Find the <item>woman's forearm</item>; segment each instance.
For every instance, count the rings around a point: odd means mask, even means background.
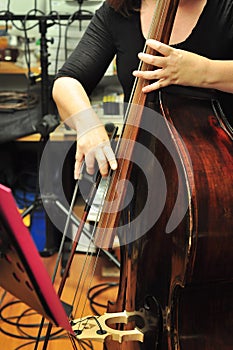
[[[88,97],[85,91],[82,86],[78,81],[73,78],[67,77],[62,77],[57,79],[54,83],[52,94],[53,94],[53,98],[57,106],[61,119],[65,120],[71,116],[80,112],[92,108]]]
[[[205,83],[203,87],[216,89],[222,91],[226,92],[233,93],[233,61],[225,61],[213,60],[209,60],[208,65],[207,63],[206,76]]]

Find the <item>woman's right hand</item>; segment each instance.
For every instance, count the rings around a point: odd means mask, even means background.
[[[109,165],[112,170],[115,170],[117,167],[117,163],[116,158],[111,146],[108,135],[103,124],[101,122],[95,113],[92,109],[85,111],[83,111],[73,116],[66,121],[66,123],[74,125],[77,132],[77,140],[75,160],[75,164],[74,175],[75,179],[81,178],[81,172],[83,161],[85,160],[86,169],[89,174],[94,174],[95,170],[95,162],[97,162],[100,172],[103,177],[107,176],[109,169]]]

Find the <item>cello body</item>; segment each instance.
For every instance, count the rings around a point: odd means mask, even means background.
[[[138,142],[143,142],[145,147],[155,155],[151,161],[150,154],[141,155],[145,158],[143,170],[134,165],[132,169],[130,180],[133,184],[135,191],[131,203],[122,212],[121,216],[127,221],[129,217],[133,220],[141,215],[148,196],[150,196],[150,202],[145,216],[134,225],[129,224],[125,232],[119,231],[119,239],[121,247],[121,271],[119,291],[116,302],[108,306],[108,312],[124,311],[135,312],[135,316],[127,326],[121,324],[115,325],[120,329],[137,326],[144,333],[144,342],[123,341],[121,344],[109,339],[105,343],[105,350],[120,350],[229,350],[233,348],[233,305],[232,301],[233,289],[233,193],[232,188],[233,172],[232,129],[225,120],[215,96],[197,89],[171,87],[160,91],[158,102],[155,107],[154,124],[150,129],[151,138],[143,124],[143,118],[148,118],[148,112],[142,118],[142,129],[139,133]],[[153,225],[145,232],[145,222],[155,215],[160,202],[164,203]],[[166,198],[164,199],[160,178],[162,173],[166,181]],[[134,239],[126,240],[126,235],[131,235]],[[160,132],[165,134],[161,143]],[[152,187],[148,188],[148,183],[154,183]],[[154,134],[153,127],[159,129]],[[163,171],[157,166],[158,161]],[[168,152],[172,148],[174,153]],[[164,124],[161,128],[161,119]]]

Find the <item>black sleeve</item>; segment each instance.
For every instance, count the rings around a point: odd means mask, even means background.
[[[110,32],[109,25],[111,19],[112,9],[104,3],[96,12],[82,38],[73,52],[62,67],[58,72],[55,78],[66,76],[77,79],[83,86],[88,95],[90,94],[103,76],[113,59],[116,52],[112,37]]]

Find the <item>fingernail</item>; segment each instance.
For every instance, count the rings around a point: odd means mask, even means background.
[[[117,163],[112,163],[111,165],[111,169],[114,170],[118,169],[117,168]]]

